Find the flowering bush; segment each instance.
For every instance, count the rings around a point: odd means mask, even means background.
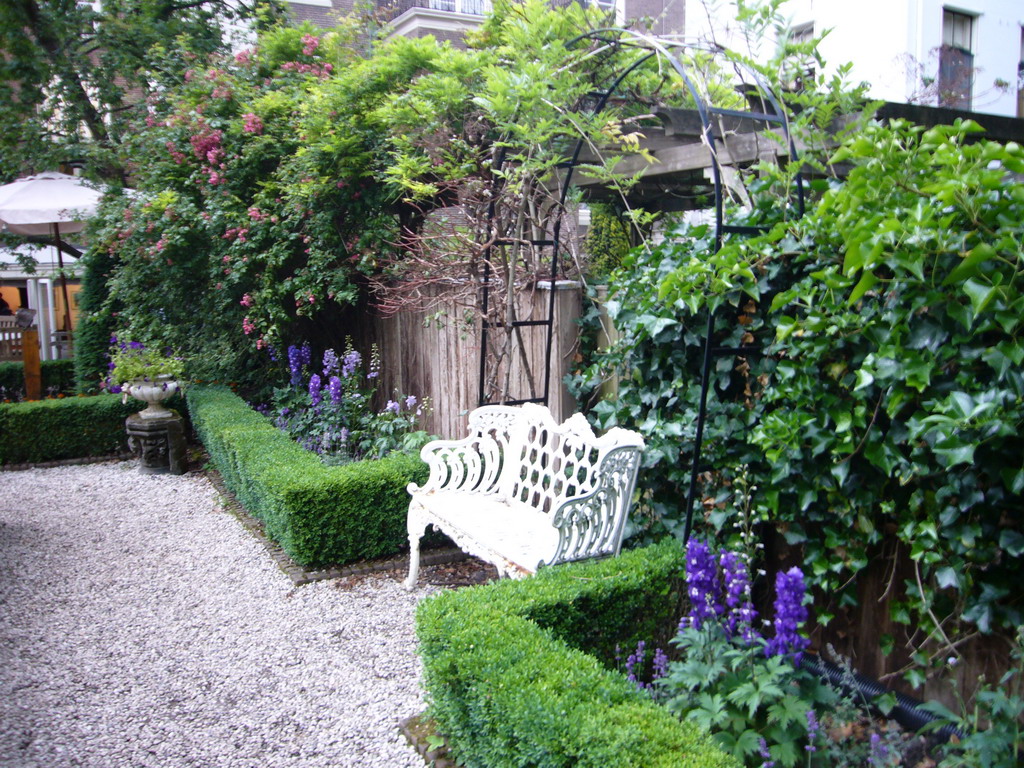
[[[138,341],[125,341],[113,335],[110,340],[111,346],[107,389],[112,392],[120,392],[122,384],[134,381],[154,381],[159,377],[180,378],[184,372],[184,360],[172,351],[153,345],[148,346]]]
[[[426,440],[427,434],[415,428],[428,405],[411,395],[389,400],[382,410],[376,412],[373,407],[379,373],[379,357],[374,346],[367,371],[363,374],[363,358],[349,341],[341,358],[334,349],[325,350],[320,368],[313,370],[310,345],[288,347],[289,385],[275,390],[273,412],[274,423],[292,436],[305,448],[319,454],[329,463],[342,463],[355,460],[381,457],[395,450],[419,448]]]
[[[757,614],[752,603],[748,554],[725,550],[716,555],[706,542],[691,538],[686,551],[686,581],[690,608],[672,641],[680,660],[669,662],[656,651],[652,683],[647,684],[635,673],[645,665],[643,644],[627,659],[626,668],[638,686],[648,690],[672,712],[708,727],[724,748],[753,768],[790,768],[802,762],[809,766],[864,765],[883,766],[895,752],[888,746],[895,737],[887,731],[874,731],[872,740],[845,739],[849,722],[865,719],[864,708],[800,662],[809,641],[800,633],[807,616],[805,582],[798,567],[777,574],[772,637],[764,638],[756,625]]]
[[[89,323],[124,328],[138,339],[160,334],[175,347],[189,352],[191,370],[199,379],[240,381],[247,391],[267,396],[270,387],[266,348],[333,327],[339,310],[357,298],[352,278],[366,260],[398,240],[394,214],[385,208],[384,195],[368,170],[369,157],[358,138],[370,132],[358,128],[374,99],[397,83],[407,83],[418,67],[414,61],[390,78],[359,77],[341,78],[359,58],[346,25],[323,34],[305,25],[264,31],[256,48],[231,58],[197,59],[183,82],[154,96],[124,151],[140,160],[134,178],[138,196],[108,198],[95,221],[87,267],[103,274],[110,296],[90,310],[96,317]],[[348,100],[365,98],[366,109],[352,108]],[[325,108],[309,110],[306,102],[315,99]]]

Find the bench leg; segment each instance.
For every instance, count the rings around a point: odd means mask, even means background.
[[[417,515],[410,510],[407,522],[410,550],[409,573],[404,583],[405,588],[410,591],[414,590],[418,579],[420,560],[420,541],[426,530],[426,523]]]

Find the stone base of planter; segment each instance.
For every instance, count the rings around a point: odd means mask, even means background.
[[[132,453],[141,460],[140,471],[144,474],[160,474],[167,473],[179,475],[186,471],[186,448],[182,417],[172,409],[169,416],[156,418],[144,418],[138,413],[130,415],[125,421],[129,445]]]

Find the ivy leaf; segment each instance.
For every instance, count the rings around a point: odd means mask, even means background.
[[[947,276],[943,281],[943,285],[949,285],[966,279],[975,277],[980,271],[980,265],[997,255],[995,249],[987,243],[983,243],[968,251],[964,258]]]
[[[863,297],[865,293],[871,289],[878,281],[878,279],[873,272],[865,271],[851,293],[847,301],[848,306],[853,305]]]
[[[652,339],[657,337],[665,329],[679,324],[676,319],[665,317],[660,317],[653,315],[643,315],[637,320],[644,328]]]
[[[1013,493],[1019,495],[1024,493],[1024,469],[1017,470],[1013,469],[1004,469],[1001,473],[1003,481],[1011,491]]]
[[[1012,556],[1017,557],[1024,553],[1024,535],[1017,531],[1008,529],[1004,529],[1000,534],[999,543],[1000,548],[1004,549]]]
[[[975,450],[977,446],[974,444],[961,444],[953,447],[945,448],[941,448],[937,446],[934,450],[935,454],[942,458],[946,467],[950,468],[958,464],[968,464],[973,463]]]
[[[870,372],[862,368],[856,372],[856,385],[853,391],[858,391],[870,386],[875,380],[871,372]]]
[[[844,256],[843,269],[844,274],[852,276],[857,271],[861,269],[865,264],[864,245],[862,240],[853,240],[847,244],[846,252]]]
[[[939,587],[943,589],[954,587],[960,589],[960,580],[958,571],[954,568],[950,566],[946,566],[936,571],[936,581]]]
[[[985,285],[973,279],[967,279],[963,286],[963,290],[970,300],[975,315],[979,315],[987,307],[994,297],[997,290],[997,286]]]

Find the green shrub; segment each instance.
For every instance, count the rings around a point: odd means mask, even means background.
[[[52,461],[62,459],[110,455],[127,450],[127,438],[124,422],[128,415],[139,410],[139,403],[131,401],[124,405],[119,395],[100,395],[91,397],[80,397],[0,404],[0,464]]]
[[[117,318],[122,306],[114,301],[107,302],[110,291],[108,280],[117,261],[108,248],[89,248],[79,262],[84,270],[79,300],[81,315],[75,334],[74,372],[77,391],[83,394],[94,394],[100,392],[100,384],[106,378],[110,339],[117,327]],[[112,200],[108,203],[112,206],[116,203]]]
[[[628,552],[615,559],[551,567],[524,581],[504,581],[481,588],[441,593],[421,603],[416,618],[431,716],[449,739],[456,756],[465,766],[619,766],[692,768],[739,765],[693,723],[680,723],[618,673],[602,665],[597,656],[610,665],[616,645],[631,646],[673,623],[679,612],[683,551],[676,542],[667,542],[651,548]]]
[[[41,361],[42,391],[44,395],[71,394],[75,393],[74,364],[73,358],[66,360],[49,360]],[[0,401],[7,399],[16,400],[24,396],[25,392],[23,363],[17,362],[1,362],[0,367]]]
[[[623,260],[631,249],[630,235],[632,225],[626,218],[618,213],[612,205],[599,203],[590,203],[591,220],[590,227],[586,237],[584,248],[589,258],[588,274],[591,279],[601,282],[606,282],[610,274],[615,270],[621,268]]]
[[[194,386],[187,391],[190,412],[197,432],[229,489],[250,512],[265,523],[267,535],[279,543],[294,561],[306,566],[321,566],[398,553],[406,541],[407,483],[426,479],[426,467],[418,458],[398,453],[384,459],[331,467],[324,465],[316,455],[304,450],[227,388]]]

